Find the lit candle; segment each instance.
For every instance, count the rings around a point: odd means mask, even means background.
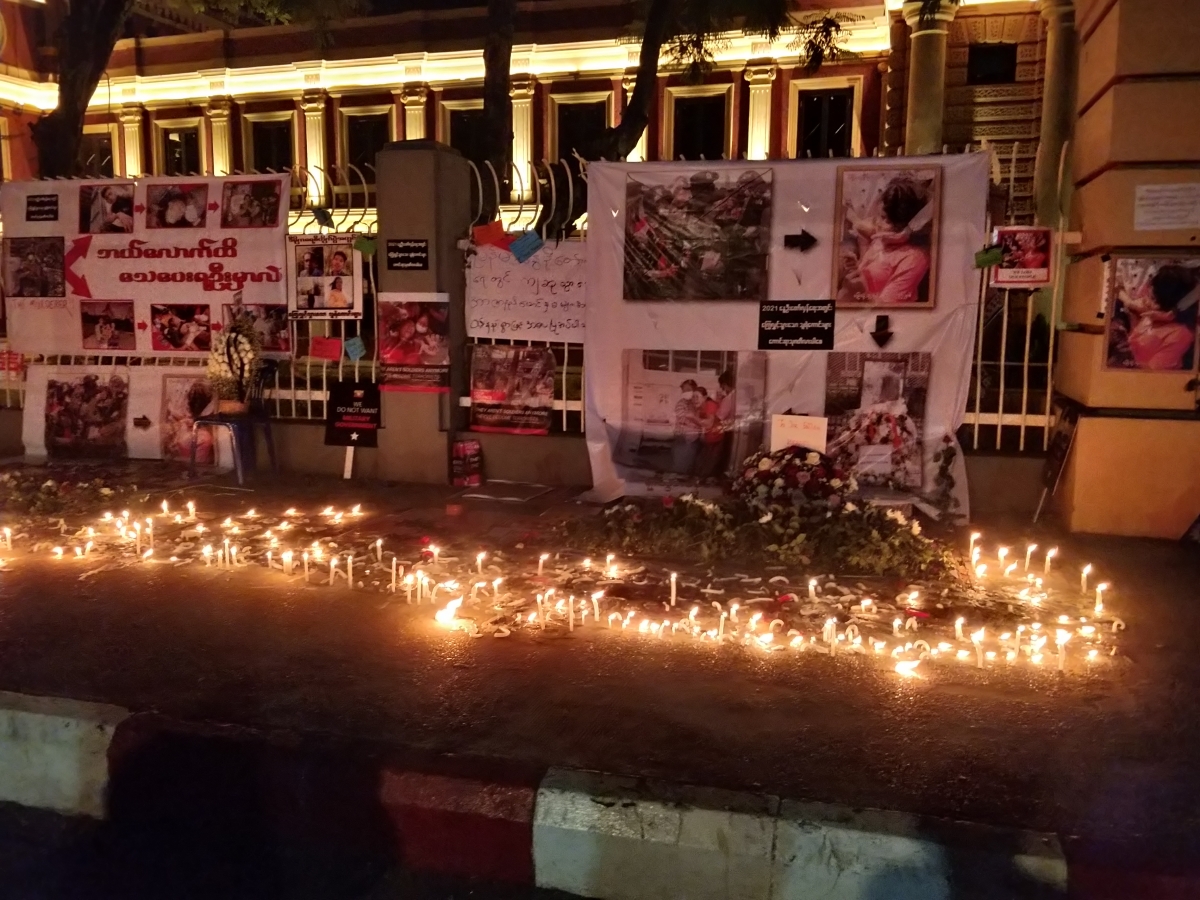
[[[290,577],[293,572],[293,553],[291,550],[283,551],[281,558],[283,562],[284,570],[284,574]]]
[[[1104,611],[1103,596],[1104,591],[1108,589],[1108,583],[1099,583],[1095,590],[1095,600],[1094,615],[1097,617],[1102,616]]]
[[[252,508],[246,512],[246,517],[251,518],[256,516],[256,508]]]
[[[394,555],[391,561],[391,578],[390,589],[392,593],[395,593],[397,588],[397,561]]]
[[[188,519],[194,520],[196,516],[195,511],[196,508],[194,502],[188,501],[186,505],[188,512]]]
[[[976,577],[979,579],[983,579],[985,577],[987,570],[987,564],[979,564],[975,570]]]
[[[1092,565],[1087,563],[1081,570],[1081,593],[1085,595],[1088,593],[1088,577],[1092,569]]]
[[[1005,560],[1009,552],[1009,547],[1000,547],[997,552],[999,567],[1003,571],[1005,568]]]
[[[1037,548],[1037,544],[1031,543],[1027,545],[1024,564],[1024,571],[1028,572],[1030,567],[1031,559],[1033,553]]]
[[[1065,647],[1071,636],[1071,632],[1064,629],[1058,629],[1056,632],[1056,642],[1058,649],[1058,670],[1061,672],[1065,671]]]
[[[971,634],[971,640],[975,647],[977,658],[977,668],[983,668],[984,660],[982,648],[982,644],[985,634],[985,629],[981,628],[980,630]]]
[[[809,599],[816,599],[816,591],[817,579],[810,579],[808,583],[808,593]]]
[[[273,567],[272,557],[273,557],[272,551],[268,550],[267,555],[268,568]]]
[[[611,630],[614,619],[621,619],[621,613],[618,611],[613,611],[607,618],[607,627]]]
[[[144,563],[149,561],[150,558],[153,554],[153,548],[149,548],[143,553],[142,557]]]
[[[141,553],[141,526],[140,522],[134,522],[135,542],[135,551],[139,556]]]
[[[413,574],[409,574],[404,577],[404,583],[406,590],[406,604],[412,604],[412,592],[414,580]]]
[[[537,575],[542,577],[543,573],[543,569],[545,561],[549,558],[549,554],[544,553],[540,555],[538,562]]]
[[[592,593],[590,598],[593,606],[594,619],[597,623],[599,620],[599,600],[603,595],[603,591],[598,591]]]
[[[568,609],[569,631],[573,633],[574,623],[574,599],[572,594],[568,602]]]
[[[164,516],[169,515],[169,508],[168,501],[164,499],[161,504],[162,514]]]
[[[205,545],[202,550],[202,555],[204,559],[206,567],[211,566],[212,549],[211,545]]]
[[[334,554],[330,559],[329,582],[330,587],[334,585],[338,557]]]
[[[965,623],[965,618],[960,617],[955,620],[955,631],[956,639],[960,641],[964,639],[963,627]]]
[[[969,546],[968,550],[969,554],[973,554],[976,542],[981,539],[981,533],[977,532],[973,532],[970,536]]]
[[[85,543],[84,549],[84,556],[85,558],[89,556],[91,551],[93,548],[93,542],[90,540]]]
[[[606,557],[606,562],[605,564],[607,568],[612,565],[616,555],[610,553]]]
[[[1052,547],[1047,550],[1045,555],[1044,570],[1044,575],[1049,573],[1051,568],[1051,562],[1053,558],[1058,552],[1058,547]]]
[[[975,547],[971,552],[971,563],[972,567],[976,567],[978,564],[981,557],[981,548]]]
[[[1004,575],[1006,578],[1012,576],[1017,567],[1017,563],[1014,562],[1008,565],[1004,570]]]
[[[305,583],[309,583],[309,555],[308,551],[303,551],[302,556]]]
[[[677,573],[673,572],[670,575],[670,603],[671,607],[675,607],[677,594]]]
[[[347,581],[349,589],[353,589],[354,585],[353,572],[353,553],[347,553]]]
[[[899,636],[901,632],[901,628],[903,624],[902,618],[895,618],[893,621],[893,632],[894,636]]]
[[[436,546],[431,545],[430,548],[433,557],[433,561],[435,565],[438,563],[440,552],[440,548]]]
[[[583,567],[586,571],[590,571],[591,565],[591,559],[586,557],[583,561]]]
[[[230,559],[230,542],[228,538],[223,539],[223,555],[221,559],[222,568]]]
[[[724,635],[726,618],[728,614],[725,612],[721,612],[719,622],[718,635],[718,639],[723,639]]]
[[[382,539],[378,539],[375,543],[376,547],[377,562],[382,563]]]
[[[486,556],[486,552],[481,552],[476,555],[477,571],[478,574],[483,574],[483,561]]]
[[[64,554],[64,547],[54,547],[52,552],[56,559],[62,559]]]
[[[6,548],[10,551],[12,550],[12,529],[6,526],[3,530],[4,539]]]
[[[230,560],[231,566],[236,566],[238,562],[237,558],[238,552],[238,547],[233,545],[230,549]]]

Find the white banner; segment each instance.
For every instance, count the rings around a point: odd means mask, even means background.
[[[5,183],[0,190],[0,211],[4,222],[3,263],[9,342],[14,350],[31,354],[141,354],[193,356],[207,354],[213,332],[222,329],[237,305],[245,305],[263,324],[265,350],[276,353],[290,352],[286,323],[284,249],[289,193],[288,175],[213,178],[150,178],[134,181],[46,181]]]
[[[694,483],[699,478],[730,475],[747,454],[770,444],[769,416],[782,413],[829,417],[829,450],[867,482],[928,495],[935,490],[936,461],[962,420],[968,390],[980,275],[972,260],[983,244],[990,161],[986,153],[925,158],[799,161],[780,163],[596,163],[589,167],[587,370],[587,437],[597,499]],[[834,351],[757,351],[760,301],[836,300]],[[952,470],[960,513],[966,513],[965,469],[959,452]],[[891,338],[882,351],[871,335],[885,314]]]
[[[557,245],[546,245],[522,264],[506,249],[489,245],[480,247],[469,262],[466,283],[466,310],[467,332],[470,337],[583,343],[586,309],[585,293],[587,257],[585,244],[581,242],[563,242]]]

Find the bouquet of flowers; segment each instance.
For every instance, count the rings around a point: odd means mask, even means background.
[[[750,507],[768,512],[772,506],[788,507],[809,511],[827,510],[839,507],[849,495],[857,494],[858,487],[855,478],[848,474],[830,457],[804,447],[790,447],[771,453],[761,450],[744,461],[741,472],[732,483],[732,492]]]
[[[872,477],[871,481],[910,483],[915,475],[916,485],[920,485],[921,459],[921,441],[916,422],[905,410],[894,410],[884,403],[854,411],[826,450],[844,468],[853,468],[863,446],[881,446],[890,448],[891,476],[886,478]]]
[[[253,318],[240,312],[240,307],[235,307],[232,322],[222,331],[213,333],[208,362],[207,375],[220,399],[244,404],[262,364],[261,351],[261,337],[254,327]]]

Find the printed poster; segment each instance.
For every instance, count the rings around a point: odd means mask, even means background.
[[[1113,370],[1156,372],[1194,372],[1197,367],[1197,315],[1200,304],[1200,257],[1139,256],[1114,258],[1107,265],[1109,305],[1105,339],[1105,368]]]
[[[380,380],[382,391],[445,392],[449,390],[449,312],[448,293],[415,293],[383,292],[378,295]]]
[[[361,253],[352,247],[357,237],[353,235],[318,234],[318,235],[288,235],[288,319],[361,319],[363,307],[363,264]]]
[[[1036,288],[1048,285],[1051,279],[1051,258],[1053,242],[1053,233],[1050,228],[1027,226],[1005,226],[994,229],[993,243],[1001,249],[1001,263],[991,268],[991,286],[1003,288]]]
[[[216,178],[147,178],[134,181],[9,182],[0,187],[0,212],[5,223],[2,260],[9,343],[14,350],[29,354],[132,353],[173,357],[204,357],[214,331],[222,327],[223,307],[240,303],[265,309],[286,305],[284,251],[288,179],[287,175]]]
[[[556,364],[553,352],[547,348],[528,348],[479,344],[473,347],[471,357],[471,431],[535,435],[549,434],[553,410]]]

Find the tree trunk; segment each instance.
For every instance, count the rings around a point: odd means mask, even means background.
[[[32,136],[38,151],[40,173],[42,177],[70,176],[76,173],[78,152],[88,105],[104,72],[134,0],[74,0],[53,38],[58,52],[59,76],[58,106],[32,125]]]
[[[489,222],[498,214],[498,194],[501,202],[506,198],[507,184],[510,178],[510,159],[513,136],[511,125],[510,69],[518,0],[488,0],[488,32],[485,39],[484,56],[485,71],[483,112],[485,133],[485,159],[495,170],[494,174],[483,164],[480,173],[483,184],[482,221]]]

